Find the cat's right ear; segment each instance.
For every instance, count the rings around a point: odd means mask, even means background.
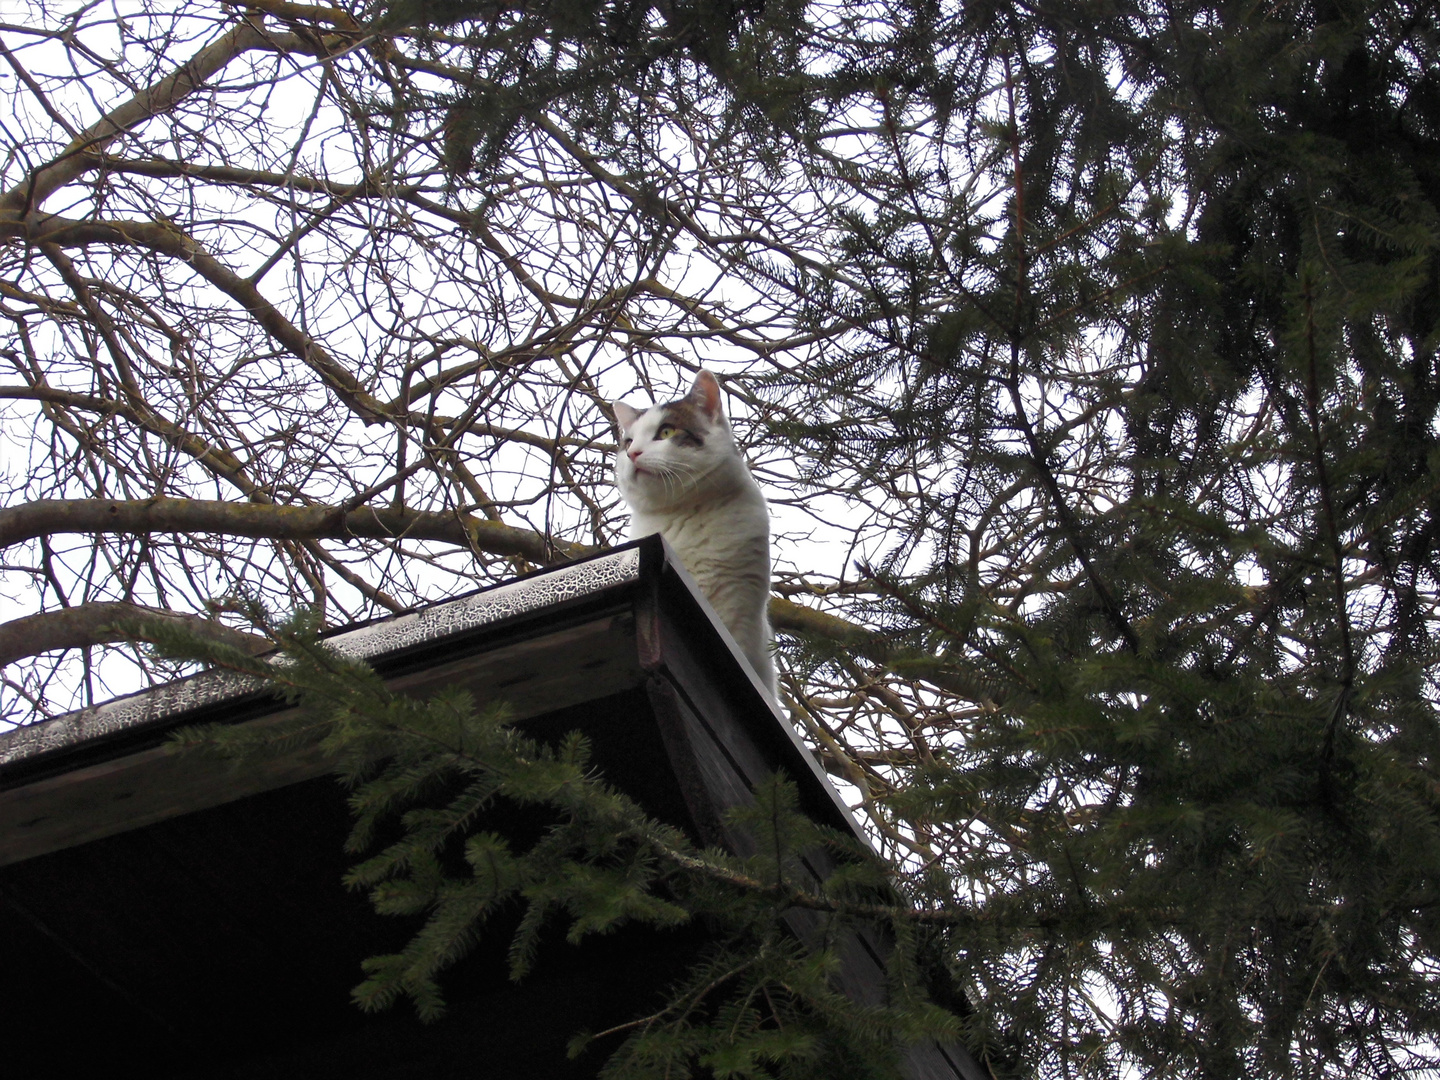
[[[635,422],[643,415],[643,411],[635,409],[622,401],[617,401],[612,403],[614,414],[622,432],[631,428]]]
[[[722,413],[721,389],[715,375],[706,369],[701,369],[686,399],[692,401],[700,408],[709,421],[714,422]]]

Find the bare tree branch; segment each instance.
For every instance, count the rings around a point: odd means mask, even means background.
[[[58,247],[81,247],[96,243],[137,246],[178,259],[239,304],[282,346],[322,376],[328,386],[367,423],[379,423],[387,418],[386,406],[372,395],[325,348],[283,315],[253,284],[209,255],[197,242],[170,223],[134,221],[73,221],[50,215],[9,218],[0,213],[0,236],[23,239],[34,245],[54,244]]]
[[[556,564],[589,552],[576,544],[559,545],[538,533],[467,515],[372,507],[347,512],[332,506],[288,506],[192,499],[158,498],[126,501],[88,500],[46,500],[0,509],[0,548],[41,536],[62,533],[212,533],[255,538],[299,540],[328,539],[430,540],[448,543],[503,557],[518,556],[542,565]]]
[[[41,206],[51,195],[95,166],[98,154],[123,134],[147,120],[172,108],[195,91],[238,56],[251,49],[275,47],[282,44],[248,20],[239,23],[219,40],[203,49],[173,72],[111,111],[81,132],[56,159],[35,172],[23,182],[0,195],[0,210],[18,214]],[[300,47],[301,41],[284,42],[286,48]]]
[[[221,446],[216,446],[158,415],[144,404],[143,399],[128,402],[69,392],[41,385],[24,387],[0,386],[0,399],[33,400],[69,408],[76,408],[98,413],[122,415],[143,429],[158,435],[193,457],[204,466],[233,484],[242,493],[259,501],[270,501],[256,485],[245,476],[242,463],[233,452]]]
[[[192,629],[221,642],[255,653],[267,651],[272,645],[266,638],[237,630],[211,619],[123,602],[92,602],[23,617],[0,624],[0,667],[24,658],[55,650],[77,648],[129,640],[132,634],[128,626],[141,617],[181,621]]]

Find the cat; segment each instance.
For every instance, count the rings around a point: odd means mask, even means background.
[[[631,539],[659,532],[667,541],[743,651],[763,685],[777,701],[775,668],[771,651],[773,636],[767,612],[770,590],[769,516],[766,502],[734,440],[715,375],[702,368],[687,396],[642,410],[617,400],[612,406],[621,432],[614,465],[617,485],[632,512]]]

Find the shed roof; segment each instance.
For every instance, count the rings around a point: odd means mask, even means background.
[[[344,654],[369,661],[398,690],[420,693],[460,681],[482,701],[500,699],[522,720],[644,682],[634,615],[637,603],[672,622],[685,623],[684,635],[728,690],[728,709],[778,754],[773,767],[784,767],[801,782],[815,811],[826,823],[863,835],[789,721],[763,690],[733,638],[658,536],[401,615],[335,631],[327,639]],[[323,774],[330,766],[317,753],[302,753],[239,773],[224,763],[177,757],[164,745],[172,731],[195,721],[254,723],[283,711],[282,703],[256,682],[227,673],[206,673],[0,734],[0,865]],[[688,660],[679,637],[669,639],[670,662]]]
[[[227,674],[204,675],[0,735],[0,977],[0,995],[7,1003],[7,1063],[56,1076],[143,1056],[151,1076],[343,1076],[348,1079],[446,1076],[480,1056],[496,1075],[590,1076],[598,1063],[565,1059],[564,1042],[579,1026],[600,1029],[640,1013],[704,942],[701,930],[630,932],[552,959],[518,986],[507,980],[502,927],[447,988],[455,1005],[450,1021],[422,1030],[407,1016],[362,1017],[347,1001],[362,957],[396,949],[407,931],[340,887],[348,812],[320,754],[310,749],[240,770],[208,757],[173,753],[165,741],[176,728],[198,720],[264,725],[285,713],[287,706],[259,685]],[[589,736],[602,775],[657,816],[701,841],[744,853],[750,840],[727,826],[725,811],[744,802],[771,771],[782,770],[796,781],[805,813],[861,835],[832,785],[743,658],[743,654],[658,536],[595,557],[332,636],[338,649],[371,662],[393,689],[423,694],[443,686],[465,686],[480,700],[504,699],[527,733],[544,738],[577,729]],[[839,981],[860,1001],[884,995],[884,940],[861,936],[847,949]],[[962,1049],[931,1045],[912,1050],[909,1072],[918,1079],[981,1076]],[[794,931],[805,938],[811,913],[796,913]],[[819,853],[809,863],[818,880],[830,872]],[[90,1038],[73,1039],[78,1008]]]

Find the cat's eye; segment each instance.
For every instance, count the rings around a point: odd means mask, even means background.
[[[633,440],[629,437],[624,437],[621,442],[621,449],[628,449],[631,444]]]
[[[672,424],[663,424],[657,431],[655,437],[658,440],[664,440],[669,439],[678,433],[678,428]]]

